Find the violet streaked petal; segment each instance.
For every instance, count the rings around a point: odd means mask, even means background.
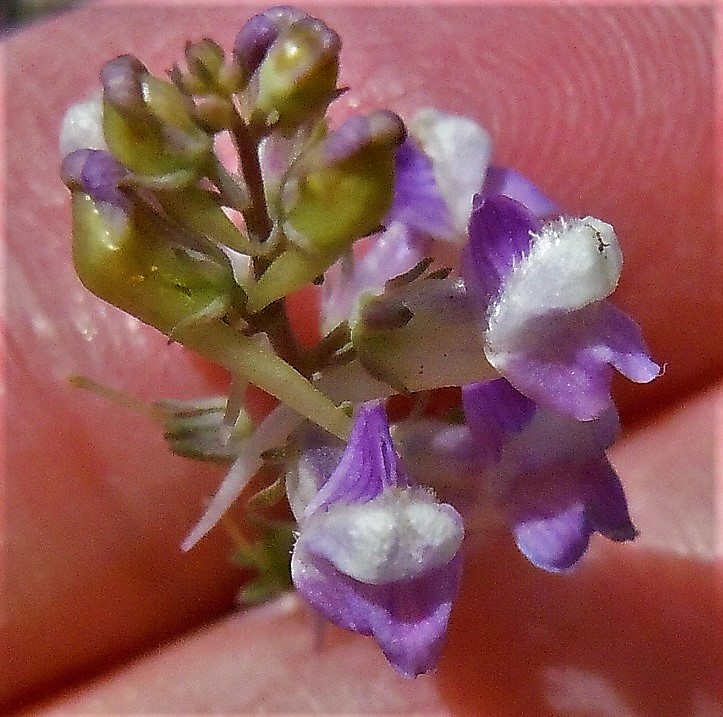
[[[462,387],[463,406],[466,422],[479,444],[480,449],[488,460],[499,460],[502,450],[513,435],[519,433],[535,414],[537,407],[534,403],[512,387],[504,378],[491,381],[469,384]]]
[[[511,347],[490,345],[487,355],[490,362],[522,393],[539,403],[580,420],[589,420],[597,417],[610,406],[610,386],[614,367],[635,382],[647,382],[659,375],[660,369],[650,358],[641,338],[640,330],[630,317],[605,300],[570,313],[556,313],[535,319],[519,329],[517,344]]]
[[[520,203],[501,194],[487,198],[476,194],[469,225],[469,242],[463,254],[462,269],[465,282],[479,304],[486,310],[499,295],[515,264],[529,251],[533,234],[541,229],[542,221]]]
[[[346,448],[333,474],[305,510],[306,520],[316,512],[336,503],[368,502],[381,494],[386,487],[404,487],[409,485],[409,480],[395,452],[384,407],[381,402],[376,401],[360,405],[357,409],[354,426]]]
[[[438,503],[432,494],[420,487],[385,491],[371,502],[349,504],[337,503],[316,514],[302,525],[299,541],[305,551],[313,556],[327,560],[340,572],[364,583],[378,585],[413,579],[437,567],[447,564],[458,552],[464,533],[461,516],[450,506]]]
[[[429,159],[419,150],[414,141],[408,138],[398,147],[395,158],[395,188],[393,205],[387,217],[386,223],[401,222],[412,229],[437,239],[448,240],[456,233],[449,211],[437,187],[433,168]]]
[[[297,543],[291,562],[292,578],[299,593],[327,619],[337,625],[361,634],[373,636],[392,666],[402,675],[410,677],[425,673],[436,667],[446,631],[453,601],[458,593],[461,576],[462,562],[459,554],[448,563],[414,579],[381,585],[364,584],[337,571],[328,561],[310,555]]]
[[[535,215],[542,218],[557,216],[561,214],[559,207],[542,193],[538,187],[530,180],[512,168],[491,165],[487,171],[484,183],[480,192],[483,196],[488,197],[498,194],[504,195],[522,204]]]

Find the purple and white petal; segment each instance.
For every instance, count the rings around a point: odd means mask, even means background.
[[[346,449],[333,473],[314,499],[307,506],[304,514],[307,519],[316,512],[336,503],[367,502],[377,497],[387,488],[405,487],[409,485],[409,480],[394,449],[385,410],[382,402],[377,401],[363,404],[357,408],[354,426]]]
[[[338,625],[365,635],[373,635],[396,670],[411,677],[435,667],[452,604],[459,587],[461,564],[459,552],[464,533],[462,519],[452,506],[439,503],[429,491],[411,485],[392,444],[386,414],[382,402],[370,402],[359,407],[350,440],[336,468],[303,511],[291,562],[293,585],[323,616]],[[318,466],[320,476],[326,472],[325,466]]]
[[[599,416],[611,405],[610,388],[614,368],[635,382],[648,382],[660,374],[660,368],[649,357],[638,326],[632,319],[609,302],[602,301],[570,313],[558,312],[532,320],[518,327],[518,334],[502,351],[499,344],[488,344],[487,358],[518,390],[538,403],[580,420],[589,420]]]
[[[610,405],[609,391],[613,367],[638,383],[651,380],[659,374],[659,367],[651,361],[635,324],[625,314],[603,301],[616,287],[622,265],[622,256],[612,227],[594,218],[563,219],[540,226],[537,218],[517,202],[499,194],[484,200],[477,197],[470,223],[470,242],[463,261],[464,280],[483,313],[481,317],[488,361],[521,392],[541,405],[546,405],[585,421],[597,417]]]
[[[457,231],[453,224],[448,208],[437,187],[433,166],[431,162],[416,145],[412,139],[408,138],[398,147],[395,158],[395,187],[393,204],[386,221],[387,225],[396,222],[401,222],[411,229],[424,235],[443,240],[449,240]]]
[[[313,424],[306,424],[293,438],[297,460],[288,462],[286,476],[286,493],[292,511],[297,521],[301,520],[308,505],[330,478],[339,463],[344,450],[344,444],[325,430]]]
[[[363,583],[379,585],[411,579],[442,565],[449,563],[459,550],[464,532],[461,517],[451,506],[438,503],[432,494],[423,488],[411,487],[402,489],[387,490],[371,501],[351,503],[337,503],[317,513],[302,528],[299,541],[306,552],[329,561],[338,571]]]
[[[322,558],[317,558],[305,552],[303,544],[297,544],[292,559],[292,578],[297,589],[318,612],[332,623],[349,630],[374,637],[391,665],[403,676],[412,677],[428,672],[436,667],[445,637],[452,605],[459,589],[462,567],[461,555],[457,554],[450,562],[413,579],[381,585],[373,585],[362,583],[336,570],[332,564]]]
[[[541,220],[521,204],[503,195],[488,197],[475,195],[469,226],[469,242],[462,255],[462,272],[468,289],[483,312],[489,312],[493,303],[500,295],[514,268],[530,250],[532,238],[542,227]]]
[[[522,174],[511,168],[492,165],[488,168],[480,194],[484,197],[488,197],[500,194],[504,195],[522,204],[531,212],[541,218],[548,218],[559,217],[562,213],[557,205],[542,193],[534,183]]]
[[[596,531],[614,540],[632,540],[637,534],[629,516],[624,494],[619,479],[603,455],[586,463],[557,463],[544,470],[519,476],[506,500],[509,522],[517,545],[533,564],[543,569],[555,572],[567,570],[577,562],[587,549],[591,534]]]
[[[457,234],[451,240],[462,241],[468,224],[473,196],[482,188],[491,155],[491,140],[486,131],[474,121],[468,118],[429,108],[419,111],[410,124],[410,133],[432,165],[438,189],[451,215]]]

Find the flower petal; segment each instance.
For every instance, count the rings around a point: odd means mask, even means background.
[[[377,585],[411,579],[449,562],[459,550],[464,532],[462,521],[459,515],[451,506],[438,503],[431,493],[422,488],[389,489],[370,502],[348,504],[338,503],[314,515],[302,528],[299,541],[305,551],[317,557],[326,559],[339,571],[361,582]]]
[[[520,432],[533,417],[537,409],[535,404],[516,390],[504,379],[497,379],[492,381],[469,384],[462,387],[463,406],[466,422],[476,439],[481,454],[480,461],[489,462],[499,460],[503,449],[512,436]]]
[[[410,124],[410,133],[416,139],[424,154],[431,160],[438,189],[450,212],[455,226],[461,237],[467,226],[472,205],[472,198],[483,184],[491,153],[491,139],[483,128],[471,119],[428,108],[419,111]]]
[[[519,329],[515,345],[508,346],[490,345],[487,355],[490,362],[522,393],[542,405],[547,406],[580,420],[589,420],[599,416],[611,405],[610,386],[614,367],[635,382],[648,382],[660,374],[660,368],[649,357],[638,327],[632,319],[608,302],[599,302],[570,313],[557,312],[544,317],[538,317]]]
[[[356,320],[361,296],[365,294],[379,295],[383,293],[386,281],[407,271],[416,265],[430,253],[430,239],[409,229],[407,225],[394,221],[386,230],[369,239],[367,252],[362,256],[344,257],[325,273],[321,301],[322,328],[325,335],[344,320],[352,323]]]
[[[542,221],[521,204],[503,195],[486,198],[482,195],[475,195],[469,226],[469,242],[463,254],[462,270],[466,285],[484,312],[488,310],[492,302],[500,295],[503,284],[512,272],[513,268],[530,249],[533,234],[541,229]]]
[[[603,455],[586,463],[560,463],[544,471],[524,474],[518,478],[508,498],[507,507],[510,525],[519,548],[534,565],[555,572],[571,568],[587,549],[591,535],[595,530],[612,539],[620,541],[633,539],[637,533],[630,519],[623,490],[617,475]]]
[[[446,205],[437,187],[433,166],[430,161],[409,137],[397,149],[395,161],[395,184],[394,201],[387,219],[387,225],[393,222],[401,222],[412,229],[435,239],[450,239],[456,232]]]
[[[307,506],[303,516],[307,519],[316,512],[336,503],[367,502],[379,496],[387,487],[407,487],[409,480],[395,452],[384,407],[381,402],[375,401],[360,405],[357,410],[353,429],[347,446],[334,472],[312,501]]]
[[[334,624],[364,635],[372,635],[393,667],[402,675],[410,677],[427,672],[436,666],[445,636],[452,604],[459,590],[462,562],[459,554],[447,564],[434,569],[417,578],[380,585],[373,585],[362,583],[338,571],[326,559],[313,557],[298,542],[291,560],[292,578],[297,589],[318,612]]]
[[[488,168],[484,183],[480,192],[485,198],[498,194],[504,195],[522,204],[531,212],[541,218],[560,216],[561,212],[557,205],[544,195],[534,183],[523,175],[511,168],[493,165]]]

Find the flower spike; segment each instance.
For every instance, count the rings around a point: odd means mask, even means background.
[[[461,574],[463,537],[484,538],[495,524],[509,530],[523,555],[545,571],[566,572],[582,557],[595,533],[619,542],[636,537],[620,479],[604,455],[620,428],[609,390],[614,369],[641,383],[656,377],[660,369],[649,357],[635,322],[608,301],[619,279],[623,258],[612,226],[592,217],[569,218],[525,176],[493,163],[490,135],[472,119],[426,107],[406,122],[389,109],[349,117],[350,103],[337,120],[326,113],[339,95],[341,37],[322,20],[294,7],[276,6],[256,14],[241,28],[229,53],[211,38],[188,40],[183,58],[161,79],[131,54],[109,60],[100,75],[101,92],[69,109],[61,129],[62,178],[72,195],[73,258],[78,276],[88,290],[226,370],[231,380],[228,395],[207,400],[157,401],[143,412],[164,427],[169,447],[185,457],[227,462],[230,470],[181,547],[189,549],[218,524],[235,501],[245,502],[243,513],[256,534],[248,544],[237,530],[236,564],[260,573],[244,586],[241,602],[263,600],[291,585],[324,619],[375,640],[394,669],[406,678],[429,672],[438,662]],[[318,297],[321,338],[295,334],[297,308],[315,317]],[[253,386],[278,401],[263,420],[254,421]],[[285,493],[293,516],[263,515]],[[266,487],[245,501],[246,487],[264,480]],[[384,402],[387,397],[398,419],[391,429]],[[76,379],[76,385],[99,386],[90,379]],[[144,405],[127,396],[122,405]],[[107,397],[125,395],[105,387]]]

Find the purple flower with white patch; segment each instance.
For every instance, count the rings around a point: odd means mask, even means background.
[[[485,447],[484,474],[521,551],[533,564],[548,571],[559,572],[571,568],[584,554],[594,531],[616,541],[632,540],[637,534],[629,516],[625,497],[619,478],[605,456],[605,450],[615,440],[619,427],[617,414],[611,406],[596,420],[581,422],[537,406],[518,392],[504,378],[489,382],[469,385],[463,388],[464,411],[471,438]]]
[[[650,359],[635,321],[604,299],[615,290],[622,265],[622,256],[612,226],[594,218],[562,219],[545,224],[523,205],[506,196],[476,197],[469,226],[469,243],[463,258],[463,274],[468,291],[481,309],[487,360],[520,391],[536,402],[584,421],[598,417],[611,405],[610,385],[614,368],[635,382],[648,382],[660,374],[660,367]]]
[[[292,578],[297,591],[329,621],[352,631],[373,636],[392,665],[401,675],[416,676],[436,667],[453,601],[459,589],[461,570],[460,547],[464,533],[461,517],[451,506],[437,502],[432,493],[411,483],[394,449],[383,404],[374,401],[358,407],[354,428],[347,447],[336,462],[339,446],[322,447],[322,443],[302,448],[298,469],[290,473],[289,493],[300,531],[291,559]]]

